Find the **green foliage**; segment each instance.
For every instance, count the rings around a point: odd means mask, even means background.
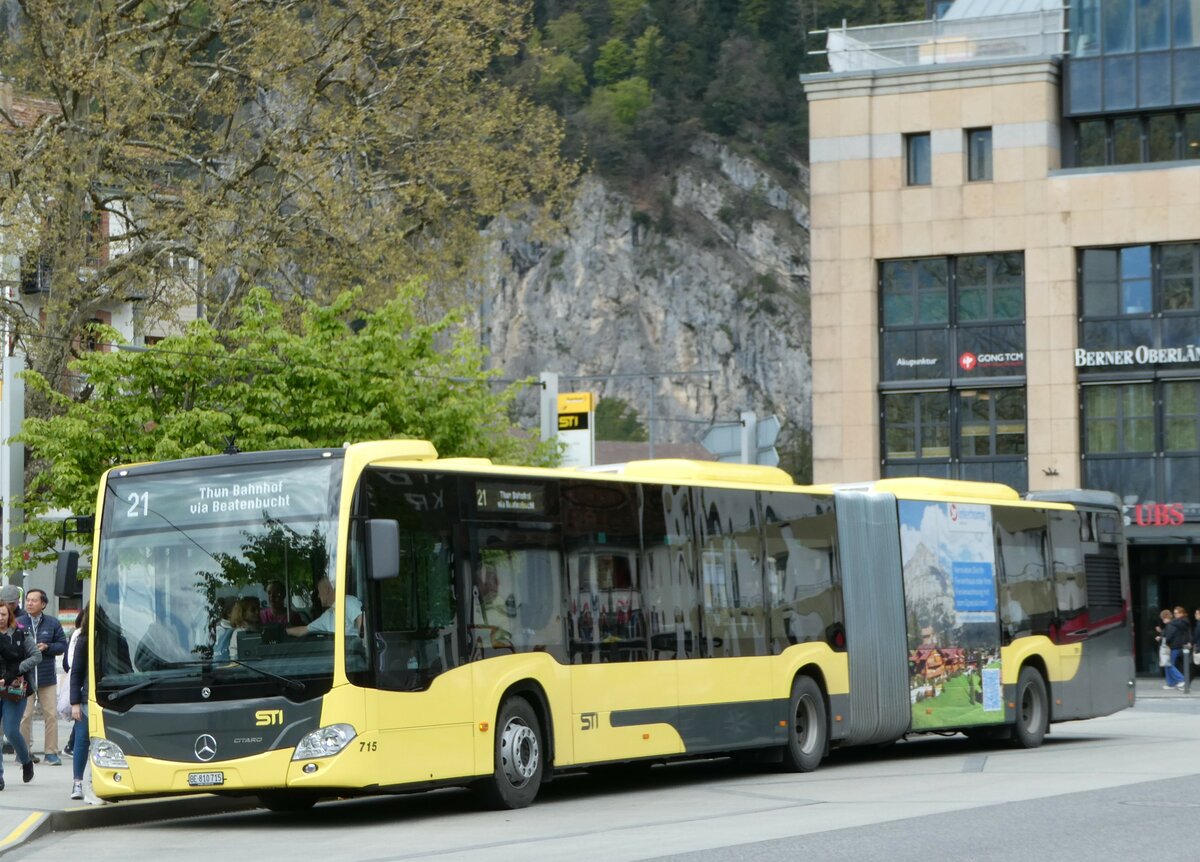
[[[665,52],[665,41],[659,28],[655,25],[650,25],[635,41],[633,51],[633,58],[634,70],[637,75],[653,83],[661,73]]]
[[[598,56],[593,66],[593,77],[598,85],[606,85],[613,84],[629,76],[634,67],[633,55],[629,47],[622,40],[614,38],[609,40],[601,46]]]
[[[538,0],[534,24],[545,29],[546,43],[578,60],[584,68],[596,57],[591,86],[599,90],[633,74],[651,84],[654,109],[640,114],[635,133],[621,135],[599,120],[591,92],[586,92],[564,112],[569,125],[569,141],[577,153],[587,153],[608,176],[638,176],[646,172],[663,172],[702,128],[740,142],[781,170],[791,170],[807,149],[807,107],[799,78],[802,73],[826,70],[825,58],[809,52],[824,47],[824,36],[809,33],[845,22],[852,26],[923,18],[925,0],[691,0]],[[632,69],[625,72],[619,44],[631,45]],[[558,95],[537,98],[563,108]]]
[[[547,23],[545,27],[545,44],[547,48],[561,53],[581,62],[590,51],[589,30],[587,25],[580,14],[576,12],[570,12]]]
[[[561,106],[570,103],[576,103],[587,89],[587,80],[582,66],[572,57],[556,53],[547,53],[542,55],[538,70],[538,76],[534,93],[540,101]]]
[[[633,77],[594,91],[590,109],[612,128],[627,132],[631,132],[639,114],[651,104],[651,91],[647,80],[637,77]]]
[[[595,439],[609,441],[646,441],[648,437],[647,430],[638,417],[637,411],[621,398],[601,398],[596,406],[594,416],[596,424]]]
[[[25,340],[31,365],[58,386],[73,344],[91,318],[124,298],[138,298],[143,322],[169,332],[180,307],[197,308],[220,328],[252,286],[329,301],[348,285],[361,285],[366,303],[382,303],[394,295],[394,286],[418,272],[429,278],[429,315],[460,304],[466,271],[477,258],[481,222],[538,203],[551,210],[568,200],[577,169],[562,157],[563,123],[552,111],[496,79],[493,70],[515,58],[531,37],[529,4],[447,0],[398,6],[373,0],[340,0],[336,3],[246,2],[239,0],[129,0],[83,4],[74,0],[22,1],[19,18],[0,41],[0,60],[22,110],[0,109],[0,256],[45,261],[50,283],[39,304],[40,319],[24,319],[14,302],[0,308],[14,328],[42,336]],[[546,95],[582,89],[566,67]],[[589,30],[577,13],[572,50],[589,51]],[[97,253],[95,227],[107,223],[114,254]],[[34,392],[27,414],[49,416],[46,400]]]
[[[626,34],[636,25],[638,18],[648,11],[646,0],[609,0],[610,11],[612,18],[612,27],[617,33]]]
[[[65,397],[35,370],[26,373],[27,386],[38,390],[61,411],[52,418],[29,418],[18,438],[45,467],[28,485],[24,507],[31,543],[26,549],[39,556],[53,546],[57,525],[39,517],[56,509],[85,515],[94,511],[97,482],[103,471],[117,464],[214,454],[224,451],[230,439],[243,451],[340,446],[345,442],[405,437],[431,440],[443,456],[480,455],[511,463],[546,463],[554,454],[516,433],[505,418],[516,390],[495,388],[471,333],[453,313],[430,325],[419,316],[423,290],[411,283],[400,288],[398,297],[373,311],[362,310],[360,291],[343,293],[327,307],[305,300],[278,303],[265,289],[254,289],[234,311],[232,325],[220,332],[203,321],[143,352],[89,353],[72,363],[72,371],[86,378],[91,397],[78,402]],[[356,332],[347,324],[352,318],[365,321]]]

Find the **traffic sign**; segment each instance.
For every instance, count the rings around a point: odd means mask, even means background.
[[[701,440],[701,445],[720,461],[728,463],[754,463],[770,466],[778,466],[780,457],[774,447],[782,424],[775,414],[758,422],[754,413],[749,411],[741,413],[741,422],[716,424],[710,427]],[[753,440],[753,451],[751,451],[751,440]]]
[[[701,440],[701,445],[720,460],[740,460],[742,424],[738,423],[716,424],[710,427]]]
[[[777,415],[772,415],[764,419],[758,421],[756,433],[756,445],[759,450],[767,449],[774,446],[778,436],[781,426],[780,420]]]

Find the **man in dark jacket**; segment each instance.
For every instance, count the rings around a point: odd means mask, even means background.
[[[1170,663],[1164,669],[1166,680],[1165,688],[1174,688],[1180,690],[1185,688],[1185,676],[1179,669],[1179,659],[1184,647],[1192,642],[1192,633],[1185,609],[1181,606],[1175,606],[1173,619],[1167,624],[1162,633],[1162,639],[1170,649]]]
[[[34,588],[26,592],[25,601],[26,619],[22,621],[33,632],[37,646],[43,655],[43,661],[35,667],[35,679],[31,679],[30,693],[21,725],[21,732],[32,752],[32,739],[33,717],[35,710],[41,713],[45,728],[44,739],[45,760],[48,765],[62,765],[58,752],[57,681],[57,657],[64,654],[67,646],[67,639],[61,623],[54,617],[44,612],[48,603],[48,596],[43,590]]]

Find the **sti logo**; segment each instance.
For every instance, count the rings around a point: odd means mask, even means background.
[[[969,372],[975,369],[978,363],[978,358],[974,353],[968,352],[964,352],[959,359],[959,366],[965,371]]]

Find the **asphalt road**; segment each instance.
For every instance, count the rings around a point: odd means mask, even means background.
[[[468,791],[444,791],[403,797],[324,803],[304,816],[280,816],[261,811],[50,835],[25,848],[24,857],[126,861],[147,855],[176,862],[227,857],[272,860],[351,859],[355,862],[398,860],[561,862],[565,860],[797,860],[1009,860],[1027,858],[1083,858],[1093,862],[1157,855],[1165,845],[1184,855],[1200,809],[1200,696],[1140,701],[1137,707],[1107,718],[1056,726],[1042,749],[981,748],[960,737],[922,737],[881,749],[838,752],[813,775],[795,775],[713,761],[655,768],[644,773],[563,777],[546,788],[534,807],[516,812],[481,812]]]

